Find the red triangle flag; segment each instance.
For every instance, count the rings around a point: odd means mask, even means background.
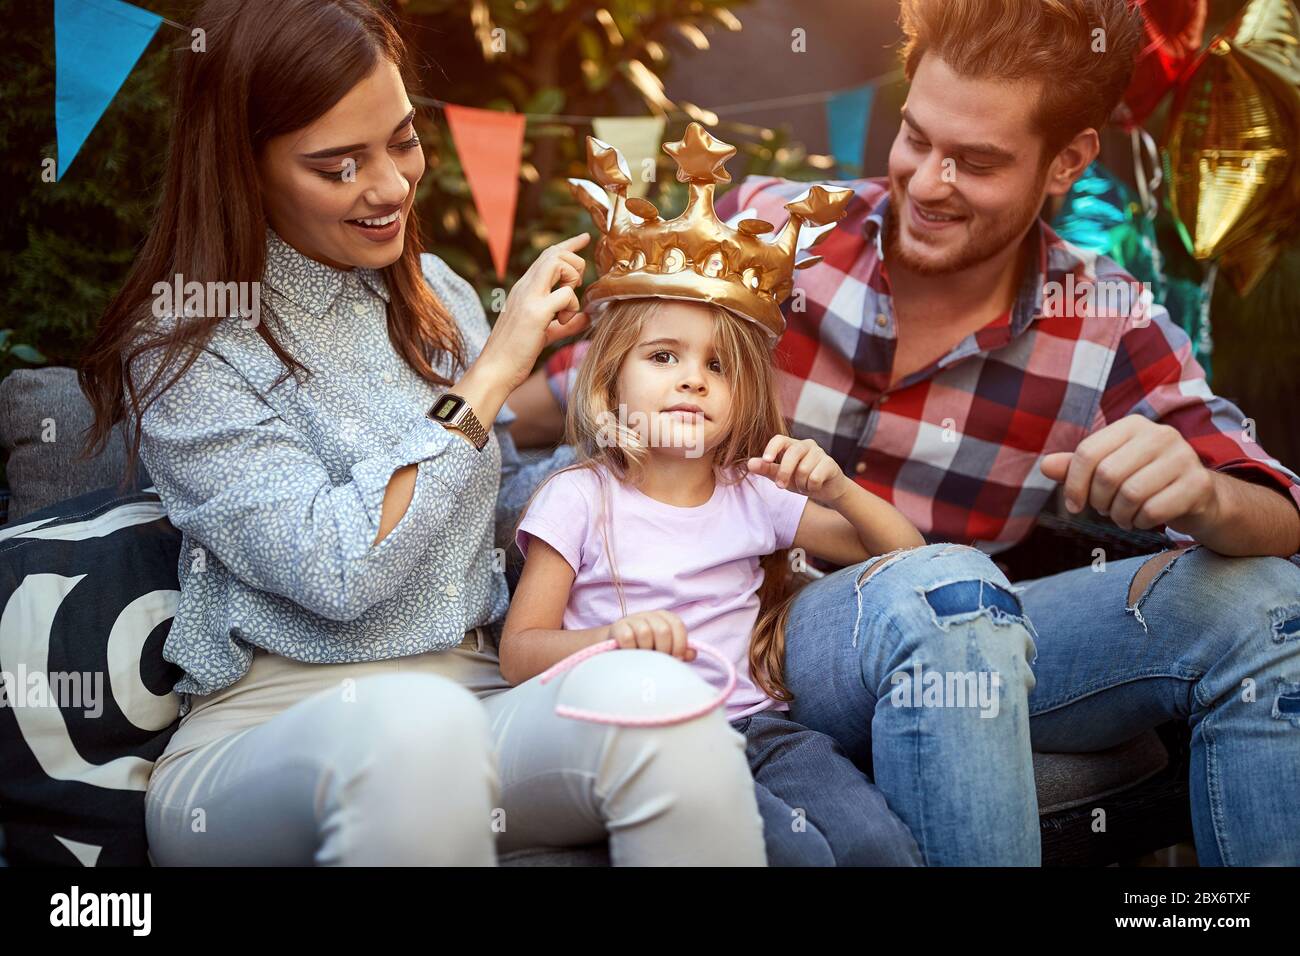
[[[513,223],[518,195],[525,115],[451,105],[446,105],[445,112],[450,130],[477,209],[488,235],[488,244],[498,278],[505,278],[513,230]]]

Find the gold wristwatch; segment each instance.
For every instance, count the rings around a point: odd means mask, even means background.
[[[469,438],[478,451],[482,451],[489,439],[488,433],[465,398],[452,392],[443,393],[430,409],[426,416],[448,428],[461,432]]]

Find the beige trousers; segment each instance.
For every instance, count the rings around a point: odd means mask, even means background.
[[[222,692],[192,697],[192,707],[153,770],[146,797],[146,818],[151,857],[158,865],[492,865],[499,851],[588,844],[608,838],[615,865],[764,865],[763,833],[742,736],[727,723],[721,709],[686,723],[660,728],[628,728],[557,717],[556,704],[634,715],[675,712],[707,699],[712,691],[688,666],[662,653],[623,650],[595,656],[544,687],[536,678],[511,689],[501,676],[495,650],[482,629],[473,629],[458,649],[354,664],[306,664],[258,650],[246,676]]]

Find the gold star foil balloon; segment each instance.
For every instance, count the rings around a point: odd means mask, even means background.
[[[570,190],[589,213],[601,233],[594,254],[601,277],[586,291],[584,307],[597,320],[602,306],[614,301],[652,297],[692,300],[716,304],[763,326],[775,340],[786,325],[779,306],[793,291],[793,270],[818,264],[819,256],[797,261],[799,232],[805,224],[827,227],[843,218],[853,191],[813,185],[803,197],[785,205],[790,218],[778,233],[771,224],[750,218],[731,226],[718,219],[714,206],[715,185],[732,180],[724,165],[736,152],[735,148],[713,137],[701,124],[692,121],[681,140],[662,147],[677,162],[677,178],[688,186],[688,202],[681,216],[665,221],[650,201],[626,196],[632,177],[619,151],[594,137],[587,138],[588,168],[593,180],[569,179]]]
[[[1242,55],[1258,65],[1258,78],[1275,94],[1284,125],[1283,138],[1292,154],[1300,144],[1300,9],[1290,0],[1255,0],[1242,11],[1240,22],[1235,32],[1235,42]],[[1296,163],[1289,181],[1293,200],[1300,206],[1300,160],[1293,157]]]
[[[1223,35],[1215,39],[1202,55],[1176,102],[1168,143],[1170,197],[1190,251],[1201,260],[1217,258],[1235,290],[1243,296],[1252,289],[1278,254],[1278,236],[1292,226],[1300,212],[1300,168],[1294,155],[1300,135],[1300,14],[1289,0],[1252,0]]]

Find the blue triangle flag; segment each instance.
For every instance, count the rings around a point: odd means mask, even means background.
[[[120,0],[54,0],[56,79],[55,115],[58,147],[57,179],[62,177],[162,22],[158,15]]]
[[[827,103],[827,122],[831,151],[843,173],[848,176],[861,176],[868,124],[874,98],[875,84],[868,85],[836,94]]]

